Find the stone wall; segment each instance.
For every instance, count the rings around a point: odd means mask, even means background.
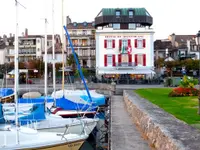
[[[137,125],[138,129],[142,132],[143,136],[147,138],[150,143],[150,145],[156,149],[161,150],[200,150],[200,134],[199,130],[196,129],[177,119],[168,113],[143,98],[139,97],[136,93],[133,92],[133,90],[124,90],[123,95],[124,100],[127,110],[132,118],[134,123]]]

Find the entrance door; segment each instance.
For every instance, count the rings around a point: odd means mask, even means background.
[[[128,54],[122,54],[122,66],[128,66]]]

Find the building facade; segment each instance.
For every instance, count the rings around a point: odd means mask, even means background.
[[[20,35],[18,39],[19,41],[19,62],[22,62],[36,59],[42,59],[42,52],[44,49],[44,36],[38,35],[28,35],[28,29],[25,30],[25,35],[23,32],[21,37]],[[13,41],[13,46],[8,48],[7,50],[6,59],[7,57],[7,62],[13,62],[14,60],[14,52],[15,54],[14,46],[14,42],[16,41]]]
[[[94,22],[84,22],[82,23],[72,22],[68,15],[67,17],[67,28],[74,47],[75,51],[78,55],[80,62],[81,66],[84,67],[94,68],[95,66],[95,31]],[[68,41],[68,39],[66,39],[66,47],[67,53],[68,55],[72,54],[72,51]]]
[[[134,76],[140,75],[143,77],[148,74],[153,74],[154,64],[154,46],[153,39],[154,31],[149,27],[152,25],[153,19],[147,11],[146,9],[142,8],[130,8],[132,9],[124,8],[120,8],[116,9],[110,8],[105,8],[107,9],[102,9],[95,19],[96,37],[96,75],[103,75],[107,74],[114,75],[119,75],[126,74]]]

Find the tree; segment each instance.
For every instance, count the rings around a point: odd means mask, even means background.
[[[76,69],[76,62],[73,54],[69,54],[69,56],[67,58],[67,64],[72,67],[73,72],[75,73]],[[75,54],[78,59],[78,62],[80,62],[78,56],[76,52]]]

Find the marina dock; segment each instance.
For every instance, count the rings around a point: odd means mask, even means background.
[[[111,118],[110,141],[110,150],[150,150],[150,148],[147,142],[142,137],[140,133],[137,129],[136,127],[131,120],[131,118],[125,108],[122,96],[112,96],[111,99]]]

